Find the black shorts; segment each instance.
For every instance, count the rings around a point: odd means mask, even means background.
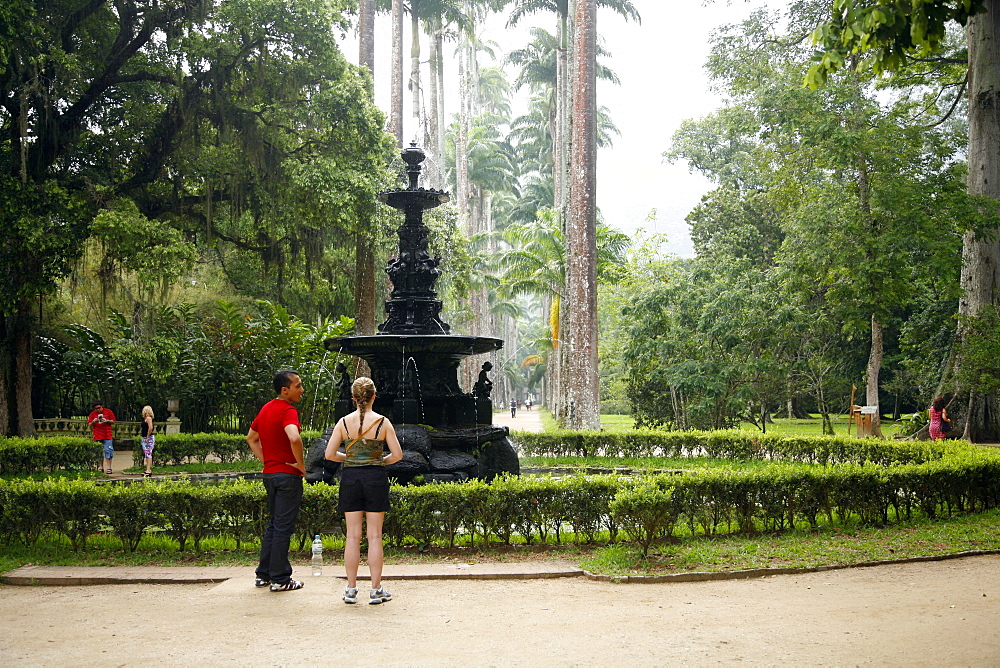
[[[358,467],[343,467],[339,490],[338,511],[342,513],[362,511],[369,512],[387,512],[390,508],[388,475],[384,467],[376,466],[362,466]]]

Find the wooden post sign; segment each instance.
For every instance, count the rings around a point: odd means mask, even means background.
[[[872,436],[872,416],[878,414],[879,406],[868,405],[870,406],[861,406],[856,417],[857,419],[857,428],[856,433],[858,438],[866,438]]]

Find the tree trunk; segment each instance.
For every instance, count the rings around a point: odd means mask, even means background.
[[[1000,0],[986,0],[987,11],[970,18],[966,26],[969,58],[969,114],[968,189],[970,194],[1000,200],[1000,69]],[[986,305],[1000,305],[1000,230],[993,230],[993,234],[977,236],[973,231],[966,231],[963,241],[963,263],[961,277],[962,296],[959,303],[959,313],[964,316],[974,316]],[[970,388],[959,388],[960,392],[970,392],[963,438],[973,442],[1000,441],[1000,402],[997,397],[978,394]],[[962,362],[961,345],[968,335],[968,326],[960,321],[957,339],[959,346],[956,364],[960,369]]]
[[[570,192],[567,246],[567,284],[568,328],[570,336],[570,380],[568,384],[570,403],[570,427],[576,429],[600,429],[598,368],[596,246],[596,0],[577,0],[574,19],[573,112]]]
[[[359,65],[369,68],[374,82],[375,62],[375,0],[360,0],[359,11]]]
[[[415,3],[411,2],[410,19],[411,26],[410,79],[409,83],[411,95],[411,114],[414,120],[415,126],[412,133],[414,140],[424,134],[421,110],[420,58],[420,29],[419,16],[414,9]]]
[[[0,342],[5,343],[0,349],[0,437],[9,435],[11,431],[10,416],[10,378],[13,360],[9,353],[12,349],[8,336],[9,320],[6,316],[0,315]]]
[[[366,206],[359,211],[359,232],[356,238],[356,246],[355,333],[363,335],[375,334],[376,320],[376,288],[374,239],[369,231],[374,229],[373,210]],[[375,17],[375,0],[361,0],[359,10],[359,64],[370,70],[374,87],[375,57],[375,41],[374,37]],[[369,88],[369,93],[374,98],[374,88]]]
[[[439,130],[437,140],[437,154],[439,158],[441,179],[436,187],[443,188],[446,180],[445,175],[444,157],[446,152],[446,144],[445,137],[447,129],[444,94],[445,85],[444,70],[444,31],[442,27],[435,35],[435,40],[437,56],[435,62],[437,73],[437,79],[439,83],[435,103],[435,113]]]
[[[12,332],[14,357],[13,391],[14,395],[15,421],[15,432],[17,436],[26,437],[35,437],[31,399],[32,395],[32,379],[31,348],[32,334],[30,301],[23,300],[19,305]]]
[[[398,147],[403,148],[403,8],[403,0],[392,0],[391,11],[392,33],[392,54],[391,95],[389,121],[389,132],[396,137]]]
[[[870,406],[879,406],[879,377],[883,355],[883,340],[882,325],[873,314],[871,321],[871,348],[866,373],[866,403]],[[872,435],[882,439],[880,423],[880,408],[872,417]]]
[[[444,155],[439,152],[440,138],[443,128],[439,125],[438,105],[440,85],[438,63],[438,51],[439,45],[438,36],[442,30],[439,26],[429,35],[428,104],[426,123],[428,139],[426,143],[425,150],[430,159],[425,162],[427,174],[427,181],[428,187],[442,188],[444,183],[443,174],[443,167]]]
[[[559,19],[558,34],[557,68],[555,98],[555,124],[552,130],[553,156],[553,182],[554,204],[560,213],[561,221],[565,222],[565,215],[569,193],[568,165],[569,161],[571,136],[570,131],[570,112],[571,108],[569,62],[570,40],[567,17],[562,15]]]

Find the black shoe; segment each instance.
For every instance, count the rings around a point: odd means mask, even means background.
[[[297,581],[291,578],[289,581],[283,584],[273,583],[270,584],[270,591],[275,592],[296,590],[301,589],[305,584],[301,581]]]
[[[259,577],[258,577],[256,578],[255,579],[255,586],[258,587],[265,587],[271,584],[269,580],[266,580]]]

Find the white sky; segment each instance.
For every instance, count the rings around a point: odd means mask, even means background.
[[[631,235],[638,227],[668,236],[666,251],[682,256],[694,255],[684,218],[713,185],[700,175],[689,173],[686,163],[668,164],[662,158],[682,120],[702,117],[722,105],[722,100],[709,89],[703,66],[709,53],[708,35],[719,25],[741,21],[755,8],[768,4],[766,0],[719,0],[704,7],[701,0],[632,0],[642,17],[642,24],[629,23],[610,10],[599,10],[598,31],[612,57],[605,62],[618,74],[622,85],[599,84],[597,104],[607,106],[622,136],[615,138],[613,148],[600,151],[598,158],[598,204],[606,222]],[[385,111],[388,107],[390,82],[391,32],[388,15],[376,15],[376,104]],[[483,37],[498,42],[505,53],[524,46],[528,42],[527,27],[535,24],[555,33],[554,18],[543,13],[525,19],[515,30],[507,30],[499,18]],[[404,102],[404,139],[414,135],[408,94]],[[341,45],[350,61],[357,62],[357,45],[352,36]],[[405,78],[409,79],[409,22],[406,16]],[[456,74],[452,58],[446,56],[445,77],[453,81]],[[445,102],[448,116],[455,112],[457,104]],[[422,42],[422,58],[427,59],[427,45]],[[655,220],[646,220],[655,208]],[[515,101],[515,114],[523,110]],[[785,3],[770,0],[771,7]]]

